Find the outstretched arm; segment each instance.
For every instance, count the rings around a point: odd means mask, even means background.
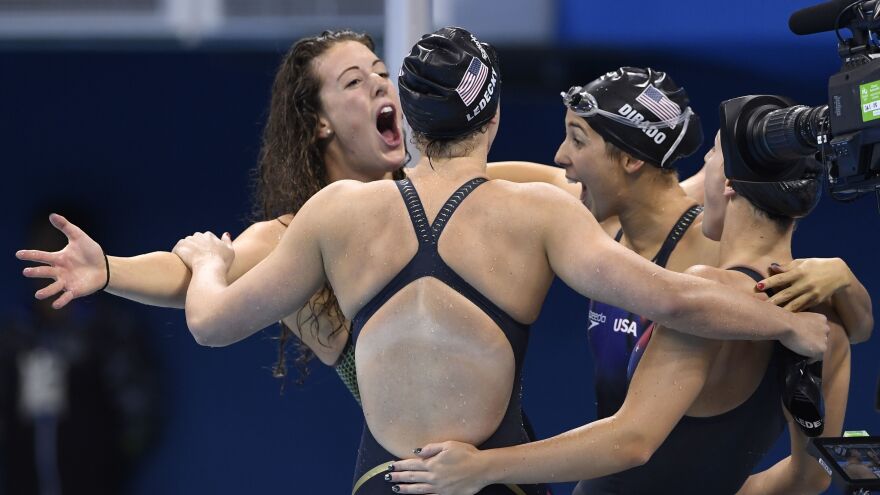
[[[828,326],[824,316],[810,313],[792,314],[780,308],[764,304],[752,296],[723,286],[715,282],[663,269],[601,235],[596,220],[576,202],[557,193],[546,198],[554,206],[535,209],[545,212],[545,245],[551,267],[562,280],[581,294],[628,310],[681,332],[712,339],[757,340],[778,340],[799,354],[818,358],[824,352]]]
[[[179,242],[173,251],[193,271],[186,297],[186,313],[187,323],[196,340],[203,345],[224,346],[239,341],[302,307],[321,286],[325,278],[319,238],[324,211],[332,193],[320,192],[307,202],[290,224],[276,249],[265,259],[230,285],[225,274],[232,262],[232,251],[228,241],[222,241],[211,234],[197,234]],[[331,186],[323,190],[335,189]]]
[[[771,302],[794,312],[805,310],[824,302],[830,302],[836,312],[839,316],[852,343],[861,343],[869,339],[873,329],[872,303],[868,292],[841,258],[811,258],[795,260],[785,266],[771,265],[770,269],[775,275],[759,282],[759,289],[764,290],[774,289],[778,292],[770,298]]]
[[[767,470],[750,476],[737,495],[774,495],[820,493],[828,488],[831,479],[815,459],[807,451],[807,438],[786,412],[784,411],[788,419],[791,442],[791,455],[783,459]],[[833,324],[829,337],[829,344],[823,361],[822,380],[822,390],[825,401],[825,421],[823,437],[831,437],[840,436],[843,426],[850,376],[850,344],[845,333],[839,324]],[[835,319],[834,314],[828,314],[831,320]]]
[[[16,255],[19,259],[43,263],[47,266],[28,267],[24,269],[24,276],[34,278],[50,278],[55,281],[35,294],[38,299],[46,299],[63,292],[52,304],[57,310],[72,300],[89,295],[101,289],[107,281],[109,265],[109,281],[104,291],[141,303],[158,306],[183,308],[191,272],[177,256],[169,252],[155,252],[132,257],[120,257],[108,256],[106,265],[102,247],[78,227],[61,216],[52,214],[49,221],[67,237],[68,243],[63,250],[56,252],[29,250],[18,251]],[[232,282],[268,255],[277,243],[286,228],[278,220],[253,224],[233,242],[236,257],[226,277]]]

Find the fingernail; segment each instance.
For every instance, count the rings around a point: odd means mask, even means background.
[[[391,474],[389,473],[384,475],[384,480],[388,482],[391,482],[392,480]]]
[[[769,265],[774,268],[778,268],[781,266],[778,263],[774,262]]]
[[[421,453],[422,449],[423,448],[417,448],[413,450],[413,453],[417,455]]]
[[[763,283],[757,283],[756,288],[761,291],[764,290],[765,284]]]
[[[390,463],[387,468],[387,471],[392,472],[394,471],[394,464],[392,463]]]
[[[391,488],[394,493],[399,493],[400,491],[400,487],[397,485],[393,485],[392,488]]]
[[[225,232],[224,235],[224,236],[231,237],[230,233],[229,232]]]

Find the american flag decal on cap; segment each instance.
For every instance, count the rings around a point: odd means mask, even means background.
[[[486,80],[488,73],[488,67],[484,64],[476,57],[472,57],[472,61],[456,89],[465,106],[470,106],[473,102]]]
[[[681,108],[655,87],[652,85],[648,85],[643,92],[636,97],[636,101],[643,105],[658,117],[663,120],[670,120],[678,118],[681,114]],[[674,129],[675,125],[669,126]]]

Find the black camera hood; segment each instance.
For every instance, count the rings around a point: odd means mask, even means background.
[[[748,95],[724,101],[720,104],[721,140],[726,177],[731,180],[754,182],[778,182],[803,178],[808,168],[816,164],[811,160],[795,160],[775,161],[756,158],[757,152],[753,143],[754,137],[749,137],[749,129],[754,128],[759,119],[773,111],[793,106],[794,102],[786,97],[770,95]]]

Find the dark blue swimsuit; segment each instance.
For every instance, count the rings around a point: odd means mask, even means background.
[[[781,400],[784,384],[780,365],[783,348],[777,344],[763,377],[753,394],[740,405],[719,415],[710,417],[683,417],[664,442],[645,465],[604,477],[580,482],[572,495],[612,495],[669,494],[684,495],[695,494],[730,495],[737,492],[783,431],[786,422],[782,410]],[[737,267],[731,269],[748,275],[758,281],[765,278],[748,268]]]
[[[429,224],[419,197],[411,182],[406,179],[396,182],[405,203],[419,241],[418,250],[412,259],[381,291],[356,314],[352,321],[352,338],[355,343],[361,331],[372,316],[394,295],[412,282],[425,277],[435,278],[460,293],[489,316],[503,332],[509,341],[515,358],[515,376],[507,410],[497,430],[478,448],[483,449],[511,446],[526,443],[529,439],[523,427],[521,411],[521,390],[520,375],[528,338],[529,326],[518,322],[473,287],[447,265],[438,252],[438,241],[445,226],[456,209],[467,196],[487,179],[477,178],[465,183],[451,196],[440,210],[432,224]],[[391,494],[391,485],[383,480],[387,465],[397,459],[378,444],[365,423],[355,472],[353,494],[362,495]],[[480,491],[480,495],[544,495],[548,491],[541,485],[491,485]]]
[[[614,306],[593,300],[590,305],[588,333],[590,346],[595,360],[595,383],[598,419],[612,416],[620,408],[626,396],[629,380],[634,370],[633,355],[639,356],[649,341],[651,322],[645,318]],[[671,254],[687,230],[702,210],[701,206],[693,206],[684,213],[670,232],[653,261],[658,265],[665,268]],[[622,236],[622,229],[614,239],[619,242]]]

